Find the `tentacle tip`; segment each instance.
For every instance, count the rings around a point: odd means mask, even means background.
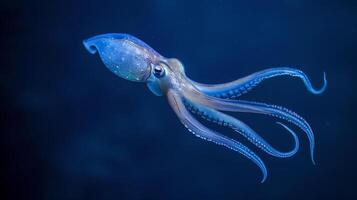
[[[316,166],[317,165],[315,160],[314,159],[313,157],[312,160],[312,164]]]
[[[321,92],[319,93],[322,93],[326,90],[327,86],[328,83],[327,78],[326,72],[323,72],[323,74],[324,78],[323,76],[324,81],[323,86],[320,90]]]
[[[311,156],[311,160],[313,165],[316,165],[316,162],[314,157],[312,153]]]
[[[266,173],[264,176],[263,174],[263,177],[260,183],[264,183],[266,181],[267,177]]]
[[[321,94],[326,90],[327,86],[327,82],[328,84],[327,79],[326,72],[323,73],[323,78],[324,82],[322,87],[321,88],[321,89],[313,91],[313,93],[319,95],[317,94]]]
[[[262,178],[260,182],[260,183],[264,183],[266,181],[268,174],[268,172],[265,167],[263,170],[262,168]]]

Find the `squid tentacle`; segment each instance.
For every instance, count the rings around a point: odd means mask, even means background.
[[[274,148],[252,129],[247,125],[241,121],[233,117],[212,109],[186,101],[185,102],[186,107],[192,112],[197,114],[203,118],[223,126],[227,126],[239,133],[256,146],[272,156],[284,158],[293,156],[298,151],[299,147],[299,140],[297,136],[293,131],[283,124],[278,122],[277,123],[289,131],[293,137],[294,141],[294,148],[290,151],[286,152],[282,152]]]
[[[300,78],[304,83],[309,92],[316,94],[320,94],[324,92],[327,86],[326,74],[324,72],[324,81],[323,86],[319,89],[315,89],[312,85],[309,79],[306,74],[302,71],[297,69],[286,67],[280,67],[278,68],[272,68],[260,71],[247,76],[242,78],[228,83],[218,84],[206,84],[198,83],[194,82],[194,83],[198,89],[208,95],[217,97],[222,98],[236,98],[249,91],[255,87],[260,83],[265,80],[273,77],[286,75]]]
[[[171,90],[167,92],[168,101],[183,125],[192,133],[198,137],[205,140],[224,146],[232,150],[236,151],[240,153],[254,162],[260,169],[263,175],[262,182],[266,181],[267,175],[267,170],[265,165],[263,161],[252,151],[247,147],[237,141],[236,141],[207,128],[194,118],[186,108],[180,96]]]
[[[282,119],[294,124],[304,131],[309,139],[310,147],[310,154],[313,164],[315,164],[314,158],[313,153],[314,155],[314,145],[315,141],[313,132],[310,126],[306,121],[306,120],[301,117],[294,112],[280,106],[271,105],[263,103],[254,102],[241,100],[222,99],[210,96],[204,95],[198,91],[194,91],[190,90],[192,91],[187,91],[183,93],[185,97],[194,102],[199,102],[199,103],[211,108],[223,111],[244,112],[264,114]]]

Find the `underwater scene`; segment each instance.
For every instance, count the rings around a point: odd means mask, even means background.
[[[3,92],[0,101],[1,115],[0,138],[2,199],[51,200],[81,200],[222,199],[356,199],[357,162],[354,125],[356,121],[357,82],[354,76],[357,72],[357,2],[348,0],[334,1],[280,0],[276,1],[192,0],[164,0],[42,1],[5,1],[1,2],[1,44],[0,87]]]

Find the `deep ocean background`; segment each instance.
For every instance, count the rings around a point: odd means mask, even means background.
[[[357,42],[357,2],[350,0],[333,1],[317,0],[241,1],[232,0],[192,1],[153,0],[141,1],[130,0],[92,1],[20,1],[2,0],[0,4],[1,35],[0,84],[0,109],[1,113],[0,146],[1,159],[0,168],[1,199],[52,200],[133,199],[356,199],[356,104]],[[286,159],[278,159],[267,155],[230,130],[212,126],[248,145],[265,161],[269,171],[268,179],[264,184],[260,184],[261,175],[259,169],[250,161],[237,153],[194,137],[180,123],[164,97],[155,97],[144,84],[129,82],[117,77],[104,67],[98,56],[89,54],[82,45],[82,40],[95,35],[109,32],[129,33],[145,41],[164,56],[179,58],[185,65],[188,76],[197,81],[208,83],[217,83],[230,81],[269,67],[290,66],[301,69],[308,75],[315,86],[320,87],[322,83],[322,73],[326,71],[329,84],[326,93],[317,96],[310,94],[299,79],[283,77],[275,78],[264,82],[241,99],[260,101],[284,106],[297,112],[307,120],[314,130],[316,138],[316,167],[310,161],[307,137],[300,131],[301,148],[296,156]],[[287,133],[274,123],[275,119],[258,114],[234,114],[257,131],[274,145],[284,150],[291,148],[292,142]]]

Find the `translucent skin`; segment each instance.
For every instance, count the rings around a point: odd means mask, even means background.
[[[185,75],[184,68],[180,61],[173,58],[169,59],[162,56],[142,41],[132,36],[125,34],[106,34],[93,37],[83,42],[88,51],[93,54],[98,51],[103,62],[107,67],[111,71],[120,77],[132,81],[145,82],[153,93],[159,96],[166,95],[169,103],[180,120],[190,132],[199,137],[238,152],[254,162],[260,169],[263,175],[262,182],[266,181],[267,175],[267,170],[263,161],[250,149],[239,142],[206,127],[197,120],[191,113],[193,113],[207,120],[230,128],[239,133],[256,146],[272,156],[284,158],[293,156],[299,150],[299,142],[298,138],[294,132],[284,124],[277,122],[291,134],[294,140],[294,148],[286,152],[279,151],[262,138],[259,134],[243,122],[220,111],[237,112],[245,112],[262,114],[272,116],[291,123],[297,126],[306,133],[310,144],[310,156],[314,164],[314,134],[309,124],[302,117],[284,107],[242,100],[233,100],[236,98],[249,91],[264,80],[278,76],[286,75],[300,78],[304,83],[307,89],[313,94],[322,94],[326,88],[327,84],[326,77],[324,73],[324,84],[321,89],[314,89],[311,84],[308,78],[302,71],[291,68],[272,68],[255,73],[232,82],[220,84],[204,84],[195,82],[191,80]]]
[[[132,36],[125,34],[105,34],[93,37],[83,41],[83,43],[90,53],[94,54],[99,50],[100,57],[107,68],[115,74],[122,78],[132,81],[145,82],[150,75],[150,65],[158,61],[161,56],[146,44]]]

